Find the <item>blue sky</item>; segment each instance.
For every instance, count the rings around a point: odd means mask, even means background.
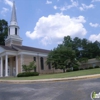
[[[52,49],[58,45],[60,43],[62,43],[64,35],[65,36],[70,35],[72,38],[77,37],[82,38],[86,38],[93,42],[96,40],[100,41],[100,0],[13,0],[15,1],[17,17],[18,24],[20,28],[20,36],[23,40],[23,45],[29,46],[46,49]],[[12,4],[12,0],[0,0],[0,19],[4,19],[10,23],[11,15]]]

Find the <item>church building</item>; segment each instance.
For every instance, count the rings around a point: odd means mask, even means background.
[[[29,65],[30,62],[35,61],[36,67],[36,71],[40,73],[41,74],[46,73],[50,73],[54,72],[54,69],[50,67],[52,66],[46,64],[46,59],[48,55],[48,54],[50,51],[48,50],[36,48],[33,47],[23,46],[22,43],[23,40],[22,39],[19,35],[20,35],[19,32],[19,27],[17,23],[16,12],[15,4],[13,1],[13,6],[12,11],[11,20],[10,24],[8,28],[8,36],[5,41],[5,46],[0,45],[0,76],[2,77],[15,76],[19,73],[23,72],[22,64],[23,65]]]

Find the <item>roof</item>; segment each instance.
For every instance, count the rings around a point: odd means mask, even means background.
[[[13,49],[15,47],[21,50],[34,51],[35,52],[48,53],[51,51],[49,50],[48,50],[37,48],[25,46],[21,46],[13,45]]]
[[[6,50],[17,51],[17,50],[9,46],[0,45],[0,47],[1,47]]]
[[[45,53],[49,53],[51,51],[49,50],[48,50],[37,48],[25,46],[19,46],[15,45],[9,46],[0,45],[0,47],[1,47],[6,50],[16,51],[21,50],[31,51],[36,52]]]

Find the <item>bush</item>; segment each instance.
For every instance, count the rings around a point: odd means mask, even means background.
[[[72,72],[72,70],[70,69],[68,69],[67,72]]]
[[[94,68],[100,68],[99,66],[95,66]]]
[[[84,70],[84,68],[80,68],[80,70]]]
[[[24,73],[20,73],[16,76],[19,77],[25,77],[34,76],[38,76],[40,74],[37,72],[22,72]]]
[[[91,68],[87,67],[84,69],[87,70]]]
[[[90,65],[89,69],[93,69],[92,65],[91,67]]]
[[[78,66],[74,66],[73,69],[73,71],[78,71],[79,69],[79,67]]]
[[[22,65],[24,71],[26,72],[30,72],[31,70],[35,70],[33,71],[36,72],[36,66],[34,61],[32,62],[30,62],[29,65]]]

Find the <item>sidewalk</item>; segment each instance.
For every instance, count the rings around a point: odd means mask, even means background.
[[[41,82],[49,82],[60,81],[64,81],[73,80],[86,79],[96,78],[100,78],[100,74],[96,74],[94,75],[79,76],[75,77],[63,78],[57,78],[49,79],[45,79],[31,80],[6,80],[0,79],[0,84],[1,82],[8,83],[28,83]]]

